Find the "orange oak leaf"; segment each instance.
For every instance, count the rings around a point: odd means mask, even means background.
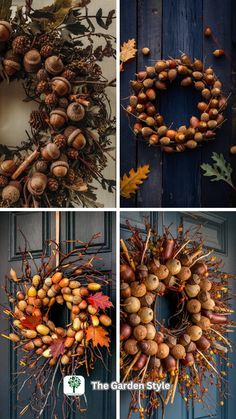
[[[88,298],[87,301],[88,299],[89,304],[98,309],[101,308],[99,309],[105,310],[105,309],[113,306],[108,296],[104,295],[102,292],[98,292]]]
[[[144,180],[146,180],[150,171],[149,169],[149,165],[145,165],[137,168],[137,172],[132,168],[129,172],[129,174],[124,174],[123,177],[120,182],[121,190],[121,196],[125,198],[130,198],[131,194],[135,193],[139,189],[139,185],[142,184]]]
[[[94,326],[91,325],[87,328],[86,333],[86,343],[92,340],[93,345],[96,346],[101,345],[99,346],[104,346],[108,348],[109,348],[110,340],[108,333],[103,327],[99,326],[94,327]]]
[[[57,358],[64,353],[65,348],[64,345],[64,339],[60,338],[58,338],[53,340],[50,346],[50,351],[53,357],[56,358]]]
[[[40,316],[30,316],[28,315],[21,319],[21,323],[23,327],[28,329],[35,330],[38,325],[42,322],[42,317]]]
[[[129,39],[126,43],[125,41],[121,47],[120,58],[121,63],[122,63],[121,67],[121,71],[124,71],[123,63],[124,63],[134,58],[135,58],[137,51],[136,47],[135,49],[136,43],[135,39]]]

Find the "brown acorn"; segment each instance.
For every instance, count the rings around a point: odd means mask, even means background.
[[[187,352],[189,353],[186,353],[186,357],[183,359],[181,361],[182,364],[187,367],[190,367],[194,365],[195,361],[193,354],[191,352]]]
[[[156,298],[154,293],[148,292],[147,292],[144,296],[140,298],[141,305],[145,307],[150,307],[153,303],[155,301],[155,297]]]
[[[143,369],[146,364],[148,358],[147,357],[145,354],[141,354],[137,361],[136,362],[133,366],[132,368],[134,371],[138,371],[142,369]]]
[[[148,276],[148,269],[146,265],[142,264],[138,266],[137,266],[136,270],[138,278],[140,281],[144,281]]]
[[[49,73],[56,76],[57,75],[58,75],[63,72],[64,66],[64,65],[60,57],[56,56],[51,56],[47,58],[45,62],[45,67],[48,73]]]
[[[132,333],[132,329],[131,326],[126,323],[122,323],[120,327],[120,339],[121,341],[126,340],[130,337]]]
[[[159,359],[164,359],[168,357],[170,350],[168,345],[164,343],[160,343],[158,346],[158,349],[156,355]]]
[[[133,281],[130,286],[131,291],[131,295],[135,297],[139,298],[143,297],[146,293],[147,289],[145,284],[144,283],[140,283],[137,281]]]
[[[173,356],[169,355],[166,357],[165,358],[163,362],[165,367],[168,372],[175,371],[176,369],[176,360]]]
[[[78,122],[83,119],[85,115],[85,111],[84,107],[80,104],[76,102],[73,102],[68,106],[67,111],[67,115],[70,120],[74,122]]]
[[[54,77],[52,80],[52,88],[55,93],[60,97],[61,97],[65,96],[69,94],[71,90],[71,85],[69,81],[63,77]]]
[[[66,176],[68,172],[69,166],[67,162],[63,160],[59,160],[54,162],[51,164],[50,170],[53,175],[57,177],[64,177]]]
[[[172,356],[174,356],[175,359],[184,359],[186,356],[186,352],[184,346],[180,344],[178,344],[172,348],[170,352]]]
[[[192,275],[191,271],[188,267],[184,266],[182,266],[180,272],[176,275],[179,280],[180,278],[180,281],[184,282],[188,280],[191,276]]]
[[[51,111],[50,116],[50,123],[55,130],[59,129],[63,127],[67,121],[67,115],[64,110],[64,109],[59,108]]]
[[[80,129],[75,129],[69,136],[67,141],[68,143],[68,145],[70,145],[76,149],[76,150],[80,150],[84,148],[86,144],[86,140],[83,134]]]
[[[209,341],[208,340],[205,336],[201,336],[200,339],[197,340],[196,344],[198,349],[200,349],[202,351],[207,351],[210,347],[211,346]]]
[[[122,264],[120,267],[120,277],[121,281],[123,281],[129,283],[133,281],[135,281],[135,274],[132,268],[127,264]]]
[[[139,323],[140,325],[141,320],[137,313],[133,313],[129,315],[128,315],[127,319],[130,326],[134,327],[138,325]]]
[[[136,326],[133,330],[133,334],[134,338],[138,341],[141,341],[145,339],[147,334],[147,330],[144,325],[140,325]]]
[[[136,355],[138,351],[138,347],[137,344],[138,342],[134,339],[130,339],[126,340],[126,341],[124,345],[124,349],[126,353],[132,355]]]
[[[187,333],[191,338],[191,340],[195,342],[195,341],[199,340],[202,335],[202,329],[198,326],[194,325],[187,328]]]
[[[122,298],[127,298],[131,296],[131,289],[129,285],[130,284],[128,284],[124,282],[122,282],[120,286],[120,293]]]
[[[172,275],[176,275],[180,272],[181,268],[181,264],[179,260],[175,259],[170,259],[166,262],[166,266],[168,269],[170,274]]]
[[[124,301],[124,310],[128,313],[137,313],[140,309],[141,303],[140,305],[140,300],[137,298],[132,296],[127,298]],[[139,312],[138,314],[140,315]]]
[[[192,299],[188,301],[186,307],[188,312],[192,314],[195,314],[200,312],[201,310],[201,305],[200,301],[199,301],[196,299]]]
[[[41,150],[41,154],[44,159],[48,161],[55,160],[60,156],[60,151],[56,144],[52,143],[48,143],[46,147],[45,147]]]
[[[144,283],[146,287],[146,288],[148,291],[152,291],[156,290],[159,284],[159,280],[158,277],[152,274],[149,274],[147,278],[145,279]]]
[[[147,331],[146,338],[148,340],[154,340],[156,335],[156,329],[154,325],[152,324],[154,323],[149,323],[145,325]]]
[[[0,165],[0,174],[8,177],[9,176],[10,176],[15,172],[16,168],[16,164],[14,160],[4,160]]]
[[[45,189],[46,189],[47,183],[48,180],[46,175],[42,173],[39,172],[35,172],[29,180],[27,186],[28,189],[31,194],[35,196],[39,196],[43,194]]]
[[[198,326],[204,331],[208,330],[211,326],[211,322],[209,318],[204,316],[201,316],[200,320],[197,322],[196,323],[197,327]]]
[[[1,20],[0,23],[0,42],[4,42],[8,41],[10,37],[12,32],[12,28],[9,22]]]
[[[140,318],[142,323],[147,324],[151,322],[152,322],[154,314],[152,309],[148,307],[141,307],[138,312],[138,314]],[[138,304],[137,303],[135,308],[137,308]],[[140,305],[140,301],[138,299],[138,301]],[[135,297],[130,297],[133,298]]]
[[[29,73],[33,73],[37,72],[41,65],[41,58],[40,53],[35,49],[33,49],[29,51],[24,55],[24,60],[23,60],[25,71]]]
[[[163,280],[167,278],[169,274],[169,270],[167,266],[165,265],[161,265],[155,269],[155,275],[160,279],[158,280]]]
[[[138,346],[142,351],[144,353],[148,356],[152,356],[156,355],[158,348],[158,346],[156,342],[151,340],[144,340],[140,342],[139,342]]]

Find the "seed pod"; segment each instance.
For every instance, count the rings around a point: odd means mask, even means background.
[[[138,351],[138,347],[137,344],[138,342],[134,339],[130,339],[126,340],[126,341],[124,345],[124,349],[126,353],[132,355],[136,355]]]
[[[146,324],[151,322],[153,319],[153,310],[151,308],[147,307],[142,307],[138,312],[139,317],[140,317],[142,323]]]
[[[89,283],[88,286],[87,286],[90,291],[99,291],[101,288],[101,284],[95,283]]]
[[[193,325],[193,326],[188,327],[187,329],[187,333],[191,338],[191,340],[195,342],[195,341],[199,340],[202,335],[202,329],[198,326]]]
[[[152,291],[156,290],[159,284],[159,280],[158,277],[153,274],[149,274],[147,278],[145,280],[145,284],[146,288],[148,291]],[[144,293],[143,295],[145,295]]]
[[[187,302],[187,306],[186,307],[188,312],[192,314],[195,314],[200,312],[201,310],[201,305],[200,301],[199,301],[196,299],[192,299]]]
[[[156,355],[159,359],[164,359],[168,357],[170,350],[168,345],[164,343],[160,343],[158,346],[158,349]]]
[[[168,72],[168,79],[171,81],[175,80],[177,76],[177,70],[175,69],[170,69]]]
[[[184,346],[180,344],[178,344],[172,348],[171,351],[170,350],[172,357],[173,355],[175,359],[184,359],[186,356],[186,352]]]
[[[132,282],[130,287],[131,291],[131,295],[135,297],[140,298],[146,294],[146,287],[144,283],[140,283],[137,281],[133,281],[135,282]]]
[[[220,57],[225,55],[225,51],[222,49],[216,49],[213,53],[214,56],[216,57]]]
[[[142,341],[146,338],[147,332],[147,330],[145,326],[143,325],[139,325],[134,328],[133,333],[134,338],[138,341]]]

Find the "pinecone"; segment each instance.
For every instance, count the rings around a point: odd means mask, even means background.
[[[58,100],[58,99],[55,93],[50,93],[46,95],[44,100],[46,105],[50,106],[55,105],[57,104]]]
[[[37,73],[37,79],[40,81],[47,81],[49,79],[47,71],[44,69],[40,69]]]
[[[75,79],[76,74],[75,72],[68,69],[67,69],[62,73],[62,77],[66,78],[66,79],[71,81]]]
[[[59,183],[58,183],[57,179],[53,178],[49,178],[48,181],[47,186],[50,191],[55,192],[57,191],[59,187]]]
[[[78,158],[78,154],[79,154],[77,150],[71,147],[72,148],[68,148],[67,153],[68,158],[73,159],[71,160],[76,160]]]
[[[46,58],[52,55],[53,53],[53,48],[49,45],[46,45],[42,46],[42,47],[40,51],[40,55],[45,58]]]
[[[0,175],[0,187],[2,188],[6,186],[7,186],[8,182],[8,178],[6,176],[2,175]]]
[[[69,102],[67,98],[63,97],[61,98],[59,98],[58,106],[62,108],[67,108],[69,104]]]
[[[56,144],[59,149],[63,148],[64,146],[65,148],[66,142],[67,144],[66,138],[63,134],[59,134],[55,136],[53,140],[54,144]]]
[[[31,112],[29,124],[31,125],[31,127],[37,130],[43,130],[48,128],[48,125],[46,121],[48,118],[48,116],[46,112],[44,111],[37,110]]]
[[[36,171],[43,173],[45,173],[47,171],[48,165],[46,161],[39,160],[39,162],[38,160],[35,164],[35,167]]]
[[[12,43],[12,46],[14,53],[24,55],[30,48],[30,46],[31,42],[29,37],[24,35],[20,35],[15,38]]]
[[[75,171],[71,168],[70,167],[67,174],[67,178],[66,178],[68,183],[71,184],[73,184],[75,180],[76,176]]]
[[[48,91],[49,86],[47,82],[43,80],[38,83],[36,88],[38,93],[44,93]]]

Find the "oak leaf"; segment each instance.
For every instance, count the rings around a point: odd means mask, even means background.
[[[105,310],[105,309],[110,307],[113,306],[108,296],[104,295],[102,292],[98,292],[88,298],[87,301],[88,299],[89,304],[98,309],[101,308],[99,309]]]
[[[121,65],[121,71],[125,70],[124,69],[123,64],[128,61],[135,58],[137,51],[136,47],[135,49],[136,43],[135,39],[129,39],[126,43],[125,41],[121,47],[120,57]]]
[[[121,179],[120,185],[121,183],[121,196],[125,198],[130,198],[131,194],[135,193],[139,189],[139,185],[141,185],[142,184],[144,180],[146,180],[150,171],[149,169],[149,165],[145,165],[137,168],[137,172],[132,168],[129,172],[129,174],[124,174],[122,179],[121,177]]]
[[[28,315],[26,316],[20,320],[23,327],[27,329],[34,330],[36,330],[36,328],[42,321],[42,317],[40,316],[32,316]]]
[[[64,339],[60,338],[59,338],[53,340],[50,346],[50,350],[51,354],[54,358],[57,358],[64,353],[65,348],[64,345]]]
[[[110,340],[108,333],[103,327],[99,326],[94,327],[94,326],[91,325],[87,328],[86,333],[86,343],[88,343],[91,339],[94,346],[96,346],[100,345],[101,347],[104,346],[108,348],[109,348]]]

